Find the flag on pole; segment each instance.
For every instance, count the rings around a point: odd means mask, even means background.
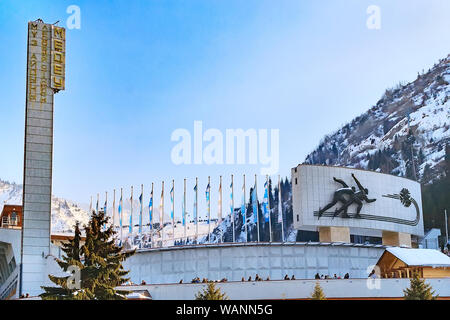
[[[254,222],[257,223],[258,221],[258,213],[257,196],[257,192],[256,187],[257,189],[256,182],[255,185],[252,191],[252,206],[254,218]]]
[[[206,194],[207,210],[208,219],[207,221],[209,225],[210,221],[210,184],[208,183],[205,194]]]
[[[233,223],[234,219],[234,210],[233,205],[234,207],[233,202],[233,182],[231,182],[230,185],[230,210],[231,220]]]
[[[198,240],[198,186],[198,178],[196,178],[196,183],[194,189],[195,193],[194,204],[194,214],[196,230],[195,235],[196,243]]]
[[[163,223],[164,223],[163,219],[164,219],[163,215],[164,201],[164,188],[162,188],[160,202],[160,224],[162,229],[163,227]],[[163,185],[164,187],[164,182]]]
[[[182,218],[182,222],[183,226],[186,226],[186,179],[184,179],[184,192],[183,196],[182,211],[183,216]],[[186,227],[185,229],[185,234],[186,232]]]
[[[173,208],[174,202],[174,187],[172,184],[172,187],[170,191],[170,195],[171,207],[171,219],[174,220],[174,212]]]
[[[197,183],[194,187],[195,196],[194,199],[194,203],[193,216],[195,223],[197,220]]]
[[[143,190],[141,190],[141,193],[139,197],[140,207],[139,224],[139,232],[141,235],[142,231],[142,221],[143,205]]]
[[[97,215],[99,211],[99,195],[97,195],[96,210]]]
[[[184,179],[183,188],[183,208],[182,212],[183,214],[182,221],[184,228],[184,237],[186,242],[184,243],[187,243],[187,231],[186,214],[186,179]]]
[[[242,189],[242,194],[241,209],[241,213],[243,217],[243,224],[246,224],[246,213],[245,196],[245,184],[244,182]]]
[[[122,228],[122,205],[123,201],[122,199],[122,195],[121,193],[121,197],[120,197],[118,210],[119,216],[119,223],[121,230]]]
[[[175,227],[174,210],[174,180],[172,180],[172,187],[170,192],[171,204],[171,214],[172,232],[172,239],[175,246]]]
[[[281,223],[281,242],[284,242],[284,230],[283,215],[283,211],[281,191],[281,183],[280,176],[278,176],[278,217],[278,222]]]
[[[222,220],[222,180],[220,176],[219,192],[218,207],[218,219],[220,223]]]
[[[115,212],[116,206],[115,197],[116,193],[115,191],[117,190],[113,189],[113,200],[112,217],[112,222],[113,228],[115,231],[116,225],[116,216]]]
[[[269,209],[268,188],[268,184],[267,179],[264,185],[264,189],[265,189],[264,193],[263,210],[265,222],[269,222],[269,218],[270,214]]]
[[[152,185],[152,190],[150,195],[149,206],[149,220],[150,230],[152,230],[153,224],[152,225],[153,219],[152,221],[153,211],[153,187]]]
[[[182,205],[182,225],[185,226],[185,200],[183,200]]]
[[[282,223],[283,222],[282,211],[281,191],[281,184],[279,179],[278,184],[278,223]]]
[[[129,222],[129,233],[132,234],[133,228],[133,196],[131,192],[130,202],[131,210],[130,209]]]
[[[161,239],[161,246],[164,247],[164,181],[162,181],[161,197],[160,202],[160,218],[159,223],[160,221]]]
[[[106,191],[106,195],[103,209],[105,218],[106,218],[107,214],[107,193]],[[102,230],[105,231],[107,226],[106,227],[106,223],[105,222],[102,226]]]

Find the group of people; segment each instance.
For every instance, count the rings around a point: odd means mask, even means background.
[[[254,282],[255,281],[263,281],[263,279],[257,274],[256,274]],[[250,275],[247,281],[253,281],[251,276]],[[245,282],[246,281],[244,277],[242,277],[241,280],[241,282]],[[268,278],[267,276],[266,281],[270,280],[269,276]]]
[[[316,280],[333,279],[342,279],[341,276],[337,276],[336,274],[333,275],[335,276],[331,277],[328,275],[319,275],[319,273],[316,273],[315,278]],[[343,278],[344,279],[349,279],[349,273],[346,273]]]
[[[201,281],[199,277],[196,277],[191,280],[191,283],[201,283],[218,282],[227,282],[228,280],[227,278],[223,278],[220,280],[216,280],[214,281],[206,279],[208,278],[203,278]],[[182,278],[179,283],[182,284],[183,282]]]
[[[191,283],[203,283],[216,282],[220,283],[223,282],[227,282],[228,280],[227,278],[223,278],[220,280],[215,280],[215,281],[204,278],[200,279],[199,277],[196,277],[191,280]],[[314,279],[349,279],[349,273],[346,273],[343,278],[341,276],[337,276],[335,273],[333,277],[331,277],[328,275],[321,275],[317,272]],[[263,277],[262,279],[257,273],[253,281],[252,276],[249,276],[247,280],[243,277],[241,278],[241,282],[262,281],[263,281]],[[283,279],[284,280],[297,280],[293,274],[290,278],[287,273]],[[146,281],[142,280],[141,285],[146,285]],[[270,277],[269,276],[264,280],[266,281],[270,281]],[[183,282],[182,278],[179,282],[181,285]]]

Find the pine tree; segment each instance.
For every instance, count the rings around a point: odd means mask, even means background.
[[[420,279],[418,273],[414,273],[412,278],[410,280],[410,288],[404,289],[404,300],[435,300],[438,296],[433,296],[436,291],[432,291],[432,287],[426,283],[424,279]]]
[[[123,269],[122,263],[125,259],[134,254],[135,251],[129,252],[123,252],[121,247],[118,247],[115,243],[115,232],[112,226],[108,225],[109,217],[105,217],[105,214],[102,210],[97,213],[93,212],[91,219],[85,228],[86,232],[86,241],[82,249],[82,253],[84,257],[85,276],[82,281],[85,289],[86,298],[90,299],[105,300],[119,300],[124,299],[129,292],[116,290],[115,287],[122,285],[130,279],[124,277],[130,272]]]
[[[72,289],[68,288],[68,277],[59,277],[49,276],[50,280],[60,287],[42,287],[46,291],[40,296],[44,299],[70,299],[93,300],[117,300],[124,299],[129,292],[114,289],[130,280],[124,277],[129,273],[123,269],[122,262],[135,252],[123,252],[122,249],[115,244],[115,232],[112,226],[108,224],[109,219],[102,210],[97,213],[94,211],[87,226],[84,227],[86,234],[85,244],[80,246],[81,235],[78,224],[75,227],[75,238],[67,244],[63,245],[63,250],[66,254],[61,261],[56,260],[60,266],[64,271],[68,270],[69,266],[74,265],[80,269],[80,283],[78,289]]]
[[[228,298],[225,293],[221,292],[220,288],[216,288],[215,283],[213,282],[209,282],[206,288],[201,291],[198,292],[195,296],[195,300],[228,300]]]
[[[77,298],[76,291],[77,291],[76,286],[77,284],[73,281],[69,281],[70,276],[56,277],[58,276],[49,275],[50,280],[59,287],[42,287],[45,292],[40,295],[42,299],[49,300],[69,300]],[[67,243],[62,243],[62,250],[64,253],[63,259],[56,259],[56,261],[64,272],[68,272],[70,266],[76,266],[81,270],[84,268],[80,258],[80,246],[81,234],[78,221],[75,226],[74,238]]]
[[[320,285],[319,282],[316,282],[316,284],[314,288],[314,290],[311,296],[311,300],[326,300],[325,294],[324,294],[323,290]]]

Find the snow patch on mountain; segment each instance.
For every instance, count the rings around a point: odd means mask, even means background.
[[[450,55],[441,60],[425,73],[419,74],[416,80],[407,84],[399,84],[394,88],[388,89],[380,100],[366,112],[353,120],[332,134],[325,136],[317,148],[306,157],[305,164],[315,164],[334,165],[367,169],[411,178],[427,184],[442,176],[443,172],[442,167],[445,154],[445,145],[450,143]]]
[[[52,196],[51,209],[51,233],[72,233],[74,224],[78,221],[82,224],[86,224],[88,222],[89,218],[88,210],[72,201]],[[2,211],[4,204],[18,205],[22,205],[22,199],[23,185],[0,180],[0,212]]]

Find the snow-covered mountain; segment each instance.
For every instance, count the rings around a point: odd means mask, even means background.
[[[72,201],[61,198],[58,198],[53,196],[51,208],[52,221],[51,225],[52,233],[69,233],[73,232],[73,227],[76,221],[78,221],[82,224],[86,224],[89,219],[88,211],[84,208]],[[22,205],[22,194],[23,188],[21,184],[11,183],[0,179],[0,213],[4,204],[9,204]]]
[[[316,149],[306,157],[305,164],[316,164],[337,165],[374,170],[406,177],[420,181],[426,184],[442,176],[445,151],[445,145],[450,143],[450,55],[441,60],[425,73],[419,74],[416,80],[407,84],[400,84],[392,89],[388,89],[380,100],[366,112],[351,121],[340,129],[324,138]]]

